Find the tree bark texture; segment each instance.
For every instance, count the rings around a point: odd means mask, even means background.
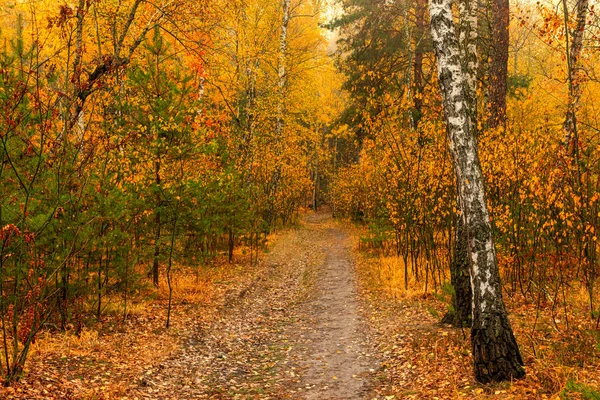
[[[477,0],[463,0],[459,2],[459,8],[458,45],[460,61],[464,75],[465,83],[464,92],[468,103],[472,105],[468,111],[469,120],[471,125],[471,131],[474,135],[477,130],[477,72],[479,65],[477,48],[478,26],[477,11]]]
[[[278,91],[279,89],[278,97],[276,131],[278,137],[281,133],[283,128],[283,119],[285,104],[285,89],[287,77],[286,72],[287,34],[290,16],[290,0],[283,0],[283,12],[280,39],[278,62]]]
[[[287,81],[286,60],[287,62],[287,33],[290,17],[291,0],[283,0],[282,4],[283,10],[280,38],[280,44],[278,60],[278,94],[275,131],[276,135],[275,140],[275,154],[281,155],[284,141],[282,136],[284,124],[285,102],[285,89]],[[271,227],[274,221],[275,215],[275,197],[278,189],[281,172],[281,166],[278,162],[272,177],[269,191],[270,203],[267,215],[267,224]]]
[[[451,283],[454,289],[452,300],[453,312],[446,315],[442,322],[451,324],[457,328],[466,327],[471,327],[472,321],[472,294],[469,267],[469,251],[467,234],[462,213],[457,213],[456,220],[453,258],[450,266],[451,278]]]
[[[506,122],[506,107],[508,64],[509,36],[509,0],[491,0],[492,10],[492,46],[490,71],[489,80],[489,105],[488,109],[489,113],[487,123],[489,128],[495,128],[499,126],[505,126]]]
[[[477,49],[478,23],[477,15],[478,11],[477,0],[459,2],[459,49],[462,68],[466,82],[464,89],[467,103],[471,105],[467,113],[471,135],[476,136],[478,125],[477,120],[478,116],[477,109],[477,74],[479,66]],[[462,203],[457,188],[456,208],[459,212],[456,217],[456,226],[453,258],[451,268],[451,280],[454,290],[453,304],[455,311],[453,324],[458,327],[471,326],[472,322],[472,294],[469,267],[469,254],[467,230],[463,218],[466,212]],[[456,186],[458,187],[458,178]]]
[[[574,157],[577,157],[577,145],[578,139],[576,119],[576,115],[581,95],[581,88],[580,84],[582,67],[579,61],[583,47],[583,36],[585,28],[589,5],[588,0],[577,0],[576,5],[576,26],[572,34],[569,34],[569,14],[566,0],[563,0],[563,5],[564,19],[566,34],[566,44],[569,90],[566,117],[563,126],[565,133],[565,146],[567,153]],[[569,37],[571,37],[571,43],[569,43]]]
[[[473,293],[472,329],[471,335],[475,377],[479,382],[501,381],[524,377],[523,361],[509,322],[502,297],[500,280],[489,214],[487,207],[483,180],[476,143],[470,118],[474,106],[465,93],[468,82],[462,67],[458,40],[455,31],[452,9],[452,0],[429,0],[429,7],[431,22],[431,27],[449,139],[449,145],[458,182],[457,190],[463,212],[462,216],[468,239],[471,285]]]

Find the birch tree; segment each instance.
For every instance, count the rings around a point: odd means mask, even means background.
[[[282,5],[283,9],[280,37],[278,61],[278,100],[277,109],[276,132],[278,136],[281,134],[283,127],[283,121],[285,97],[286,75],[287,38],[287,34],[290,16],[290,0],[284,0]]]
[[[566,46],[568,74],[568,102],[566,116],[563,126],[565,133],[565,147],[568,153],[577,159],[578,158],[577,149],[578,136],[577,131],[576,114],[581,96],[581,89],[580,85],[581,73],[581,64],[579,60],[583,46],[583,34],[585,29],[588,10],[588,0],[576,0],[576,26],[572,33],[569,32],[569,13],[566,0],[562,0],[562,4],[563,8],[566,38]],[[571,37],[571,43],[568,42]]]
[[[456,205],[455,232],[453,254],[452,260],[450,265],[451,281],[454,291],[452,301],[454,312],[450,312],[443,317],[442,322],[452,324],[457,327],[470,326],[472,313],[472,295],[469,271],[469,252],[466,228],[463,219],[464,210],[457,192]],[[459,23],[458,30],[461,67],[465,77],[465,96],[468,102],[473,105],[468,114],[471,132],[475,134],[477,127],[477,114],[476,99],[478,62],[477,53],[477,2],[462,1],[459,5]]]
[[[452,0],[429,0],[432,35],[437,62],[439,79],[446,119],[449,145],[457,181],[457,191],[462,210],[461,216],[467,233],[471,284],[473,295],[472,325],[471,338],[475,377],[479,382],[501,381],[524,377],[525,372],[520,352],[509,321],[503,300],[489,213],[487,208],[484,184],[471,118],[474,107],[473,101],[468,94],[468,78],[463,70],[460,51],[453,20]]]
[[[275,151],[279,159],[282,152],[282,148],[284,141],[282,135],[283,135],[285,103],[286,75],[287,47],[288,41],[287,34],[290,17],[290,4],[291,0],[282,0],[282,20],[279,44],[278,65],[277,71],[278,75],[277,80],[278,91],[277,96],[277,101],[276,122],[275,131],[276,135],[275,140]],[[281,165],[277,165],[274,171],[269,192],[270,203],[268,215],[268,223],[270,227],[273,223],[275,202],[275,198],[279,184],[279,180],[281,175]]]
[[[457,191],[456,213],[454,252],[451,267],[451,280],[454,290],[453,304],[455,313],[453,324],[460,327],[471,325],[472,311],[472,293],[469,272],[469,254],[467,231],[463,218],[465,211],[460,197]],[[479,64],[477,54],[477,34],[478,30],[477,11],[477,1],[466,1],[459,2],[459,15],[460,19],[459,30],[459,48],[461,64],[465,79],[464,89],[467,102],[472,105],[467,115],[471,133],[474,135],[477,129],[477,108],[476,104],[477,94],[477,72]]]

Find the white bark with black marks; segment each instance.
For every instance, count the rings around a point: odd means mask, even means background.
[[[288,41],[287,34],[290,17],[291,0],[283,0],[282,5],[283,11],[280,38],[278,65],[278,94],[276,115],[275,134],[276,134],[274,152],[276,157],[280,158],[283,152],[284,140],[283,135],[285,108],[285,92],[287,80],[286,62],[287,60],[287,47]],[[278,159],[271,181],[269,191],[270,203],[267,218],[267,222],[270,227],[273,224],[275,216],[275,198],[279,185],[282,167]]]
[[[287,48],[287,33],[290,16],[290,0],[283,0],[283,10],[280,40],[278,63],[278,91],[279,89],[278,97],[276,130],[278,137],[281,133],[283,128],[283,122],[285,103],[285,89],[287,77],[286,74]]]
[[[478,27],[478,21],[477,17],[478,7],[478,0],[463,0],[459,2],[459,16],[460,20],[459,27],[459,46],[461,61],[465,75],[467,97],[469,102],[474,105],[472,111],[471,120],[476,123],[476,114],[477,110],[476,103],[477,79],[477,71],[479,66],[477,49]],[[478,129],[475,123],[472,129]]]
[[[461,55],[453,21],[452,0],[429,0],[432,36],[438,65],[438,73],[446,119],[449,145],[457,178],[457,191],[463,211],[462,215],[467,233],[470,258],[470,271],[473,295],[473,324],[471,334],[475,375],[477,380],[484,382],[509,380],[524,377],[523,362],[507,316],[503,300],[489,214],[486,202],[484,183],[472,124],[470,120],[474,107],[473,99],[469,99],[467,78],[462,68]]]
[[[583,49],[583,37],[586,25],[586,21],[589,5],[588,0],[577,0],[576,5],[576,27],[571,34],[569,30],[569,14],[566,0],[562,1],[566,34],[566,46],[569,88],[567,109],[565,121],[563,127],[565,134],[564,145],[568,154],[577,157],[578,143],[578,137],[576,116],[581,96],[581,88],[580,84],[583,69],[580,61],[580,57]]]

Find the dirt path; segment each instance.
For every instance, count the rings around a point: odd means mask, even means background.
[[[321,244],[326,257],[320,268],[319,274],[312,295],[303,307],[301,321],[291,328],[299,330],[295,337],[299,350],[297,356],[305,369],[301,379],[304,390],[303,399],[361,399],[366,397],[366,385],[377,364],[373,357],[364,328],[361,323],[359,304],[357,298],[356,283],[347,234],[336,227],[328,227],[322,231]],[[306,221],[310,224],[319,224],[319,219],[314,216]]]
[[[377,366],[361,322],[349,237],[325,213],[309,214],[299,229],[287,231],[277,239],[271,252],[256,270],[252,280],[247,286],[231,293],[222,309],[222,317],[209,326],[198,327],[197,333],[188,339],[186,347],[168,359],[147,369],[130,397],[150,399],[359,399],[368,398],[365,389]]]

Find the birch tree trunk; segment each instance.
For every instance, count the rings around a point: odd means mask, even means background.
[[[462,209],[460,205],[460,200],[457,195],[457,212],[455,220],[455,229],[454,246],[450,268],[451,281],[454,291],[452,299],[453,312],[448,312],[441,321],[444,323],[449,323],[456,327],[470,327],[472,323],[472,294],[469,267],[469,250],[467,232],[465,226]]]
[[[271,184],[269,192],[270,202],[268,213],[268,225],[272,226],[275,215],[275,197],[278,189],[281,172],[281,165],[279,159],[281,157],[284,141],[282,136],[284,124],[285,102],[285,90],[287,78],[286,64],[287,58],[287,33],[290,16],[290,6],[291,0],[283,0],[282,4],[283,10],[280,38],[279,54],[278,59],[278,93],[276,117],[276,128],[275,147],[274,151],[277,158],[275,170],[272,177]]]
[[[454,249],[450,268],[451,276],[451,283],[454,289],[452,301],[454,313],[448,313],[441,322],[450,323],[457,327],[471,326],[472,320],[472,294],[469,270],[469,253],[467,231],[462,217],[465,213],[457,191],[456,208]],[[468,116],[470,131],[474,135],[477,129],[477,72],[478,68],[477,43],[478,28],[477,13],[477,0],[471,1],[460,1],[459,8],[459,50],[461,65],[465,78],[464,92],[467,102],[473,106],[469,108]]]
[[[280,44],[278,62],[278,100],[277,109],[276,132],[278,136],[281,134],[283,127],[283,121],[285,102],[286,71],[287,33],[290,16],[290,0],[283,0],[283,12],[280,39]]]
[[[449,139],[449,145],[457,178],[457,191],[463,211],[461,215],[467,232],[469,255],[471,284],[473,292],[473,321],[471,336],[475,377],[479,382],[502,381],[524,377],[523,361],[509,322],[502,297],[500,279],[481,169],[472,125],[470,117],[474,107],[473,100],[469,101],[466,86],[468,82],[462,67],[459,45],[455,32],[452,9],[452,0],[429,0],[432,36],[438,65],[438,73],[446,119]]]
[[[566,117],[563,126],[565,133],[565,146],[567,153],[577,159],[578,157],[578,137],[576,119],[576,114],[581,96],[581,89],[580,85],[581,73],[581,65],[579,61],[583,46],[583,34],[585,29],[588,10],[589,5],[588,0],[577,0],[576,5],[576,26],[571,36],[569,33],[569,15],[566,0],[562,0],[566,37],[566,46],[568,73],[569,93]],[[572,41],[569,43],[570,35]]]

